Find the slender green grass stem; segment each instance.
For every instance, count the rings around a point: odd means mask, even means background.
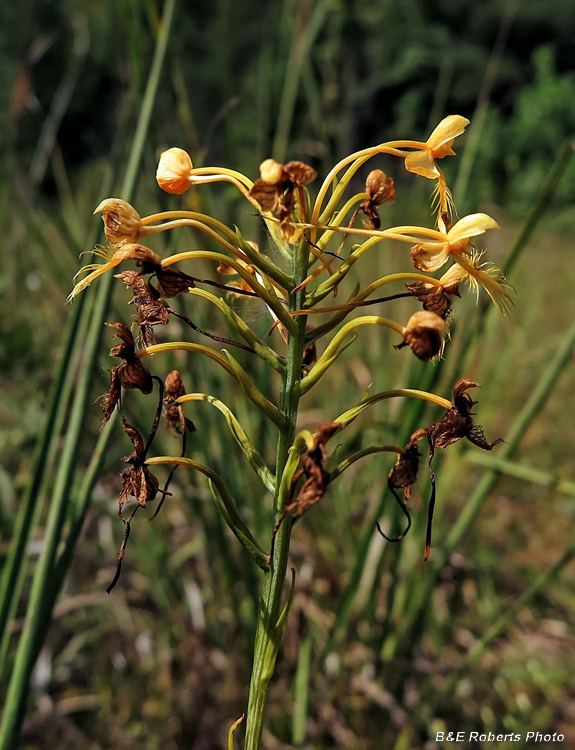
[[[428,700],[434,705],[438,705],[445,696],[452,693],[462,676],[485,652],[498,638],[502,636],[521,610],[543,591],[575,557],[575,544],[571,544],[552,567],[547,571],[541,573],[516,601],[513,605],[504,611],[469,651],[458,667],[451,672],[439,689],[431,688],[431,679],[427,682],[422,690],[423,701]]]
[[[70,507],[70,489],[77,458],[78,438],[80,433],[102,329],[102,324],[109,302],[112,277],[103,283],[96,301],[86,345],[85,365],[77,380],[75,396],[50,504],[42,551],[35,570],[22,634],[17,648],[11,677],[6,696],[0,730],[0,750],[11,750],[16,746],[25,709],[29,681],[36,660],[52,607],[56,599],[61,578],[56,575],[58,567],[58,550],[62,539],[66,516]],[[123,194],[129,199],[135,185],[137,172],[157,90],[175,7],[175,0],[166,0],[164,15],[149,79],[123,185]],[[85,511],[89,504],[81,500],[78,504]],[[86,313],[85,304],[79,317]],[[68,546],[68,555],[73,551]]]
[[[280,526],[276,536],[270,570],[264,574],[263,589],[258,613],[252,674],[250,686],[246,724],[245,750],[260,750],[262,737],[264,713],[269,682],[272,676],[283,630],[282,597],[287,568],[292,522],[289,515]],[[282,379],[280,399],[280,409],[285,417],[285,422],[279,433],[276,455],[276,490],[274,494],[274,524],[278,522],[283,510],[284,496],[280,491],[282,486],[281,479],[287,462],[289,450],[295,438],[300,391],[299,384],[301,380],[303,355],[305,344],[306,316],[297,316],[297,333],[288,337],[287,363],[286,371]],[[293,257],[293,279],[296,286],[306,277],[308,248],[303,243]],[[305,294],[303,290],[290,297],[290,312],[303,308]]]

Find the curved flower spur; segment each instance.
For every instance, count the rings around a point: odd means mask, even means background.
[[[177,350],[206,358],[236,382],[245,396],[277,432],[276,458],[273,470],[221,394],[185,393],[179,375],[169,374],[165,419],[183,437],[180,456],[151,456],[161,405],[147,441],[124,419],[124,428],[134,447],[120,495],[121,506],[132,495],[140,508],[162,493],[164,503],[172,472],[162,490],[148,468],[156,465],[183,466],[206,475],[213,499],[226,522],[264,577],[246,722],[245,749],[256,750],[261,744],[265,699],[291,602],[281,605],[293,522],[324,500],[332,483],[357,461],[377,453],[390,452],[398,457],[387,483],[408,523],[401,534],[388,540],[399,541],[411,527],[408,497],[416,480],[423,438],[427,436],[432,483],[425,557],[429,554],[436,482],[431,464],[435,452],[465,437],[482,449],[493,449],[471,417],[474,403],[466,392],[478,384],[464,379],[456,385],[452,401],[430,392],[401,388],[368,395],[337,418],[324,421],[314,432],[295,430],[301,400],[357,338],[385,327],[396,333],[395,348],[409,351],[423,362],[432,362],[444,351],[453,304],[465,280],[478,294],[483,287],[501,314],[508,313],[513,303],[502,272],[484,261],[473,240],[499,225],[489,216],[475,212],[456,221],[452,196],[438,161],[454,154],[453,144],[469,122],[456,114],[444,119],[426,141],[394,140],[348,155],[332,168],[313,197],[310,190],[317,176],[315,169],[301,161],[280,162],[266,158],[255,181],[234,170],[221,167],[194,167],[191,157],[180,147],[162,153],[156,175],[160,188],[175,196],[207,184],[223,182],[237,190],[263,222],[276,251],[272,259],[235,229],[206,213],[176,209],[143,216],[121,198],[107,198],[95,209],[102,215],[107,244],[94,251],[105,262],[86,266],[69,299],[73,299],[106,272],[131,260],[135,268],[123,267],[117,276],[133,293],[139,342],[122,322],[113,324],[121,341],[110,353],[123,361],[111,371],[110,392],[103,398],[104,423],[122,403],[123,390],[137,389],[150,395],[154,378],[142,360],[155,353],[155,367],[161,367],[163,353]],[[215,407],[223,417],[223,428],[271,497],[273,515],[266,540],[258,541],[242,517],[248,500],[233,497],[216,469],[186,456],[187,443],[194,440],[192,423],[185,413],[193,400],[196,409]],[[325,443],[379,401],[396,398],[422,399],[446,409],[446,415],[431,427],[417,429],[404,449],[395,445],[366,445],[343,459],[337,449],[328,454]],[[382,153],[401,158],[408,172],[434,182],[435,227],[387,225],[385,209],[397,199],[393,178],[372,168],[361,190],[353,194],[352,185],[365,164]],[[375,246],[382,248],[384,241],[408,244],[404,268],[344,290],[354,266]],[[190,250],[163,258],[145,244],[158,232],[189,229],[219,246],[217,250]],[[165,301],[176,296],[191,304],[212,306],[215,328],[220,315],[243,343],[201,328]],[[261,339],[229,298],[243,295],[258,299],[270,318],[270,335]],[[270,393],[261,392],[250,373],[256,356],[279,382]],[[406,321],[394,318],[393,299],[410,297],[415,306]],[[200,341],[170,339],[174,316]],[[198,278],[193,267],[199,260],[214,264],[215,278]],[[357,308],[375,304],[388,307],[390,315],[354,315]],[[346,292],[347,301],[322,305],[324,298]],[[118,573],[129,531],[129,520],[118,564]],[[237,277],[224,285],[221,276]]]

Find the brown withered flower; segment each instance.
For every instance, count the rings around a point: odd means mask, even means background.
[[[410,293],[414,298],[423,303],[423,310],[434,313],[444,320],[448,317],[451,311],[451,302],[445,293],[443,287],[418,281],[406,285]]]
[[[121,475],[122,479],[122,489],[119,496],[119,508],[118,515],[123,521],[122,510],[129,497],[133,496],[136,500],[136,505],[129,518],[125,520],[125,531],[118,558],[116,571],[113,579],[106,590],[109,594],[117,583],[121,574],[122,564],[130,534],[132,520],[137,510],[155,499],[158,493],[162,494],[164,499],[167,494],[167,484],[164,490],[160,490],[158,480],[150,471],[145,463],[148,452],[152,444],[159,425],[161,413],[164,388],[163,382],[159,378],[152,376],[159,382],[159,401],[151,431],[145,444],[141,433],[122,416],[122,422],[124,430],[132,443],[134,450],[130,456],[123,458],[125,462],[131,464],[130,468],[124,469]]]
[[[195,331],[216,341],[235,346],[254,354],[254,349],[241,343],[208,332],[200,328],[189,318],[173,309],[160,298],[160,288],[165,292],[165,287],[162,283],[164,277],[163,273],[165,269],[172,275],[168,276],[174,292],[171,296],[187,290],[190,286],[187,280],[194,282],[191,278],[182,273],[150,264],[146,264],[140,273],[129,271],[118,274],[116,277],[122,280],[126,285],[134,287],[134,296],[131,302],[138,304],[137,322],[140,327],[141,339],[145,346],[154,345],[153,327],[157,325],[167,325],[170,313],[184,322]],[[142,278],[141,273],[156,273],[158,280],[158,289]],[[179,291],[174,290],[179,286]]]
[[[104,232],[107,241],[113,245],[126,242],[131,243],[135,243],[140,236],[141,224],[141,218],[137,211],[126,201],[116,198],[110,198],[102,201],[95,210],[94,214],[101,213],[104,224]]]
[[[250,191],[250,195],[258,201],[264,211],[276,211],[280,224],[280,233],[287,242],[295,240],[296,234],[290,220],[291,215],[295,207],[295,192],[311,182],[317,177],[317,172],[311,167],[300,161],[291,161],[286,164],[282,164],[272,159],[266,159],[260,165],[260,179],[255,182]]]
[[[329,473],[324,470],[323,463],[329,458],[325,445],[333,436],[343,429],[344,424],[330,421],[320,425],[315,433],[313,447],[306,452],[301,458],[301,469],[295,473],[291,483],[290,498],[293,497],[297,483],[302,476],[307,477],[294,501],[287,503],[273,531],[271,549],[269,559],[273,558],[274,539],[286,515],[290,514],[296,517],[301,516],[307,509],[321,500],[327,489],[329,482]]]
[[[139,506],[145,507],[147,503],[155,499],[159,489],[159,482],[145,464],[146,457],[150,441],[145,446],[143,438],[139,431],[122,416],[122,424],[125,431],[132,443],[134,450],[132,454],[123,460],[131,466],[122,471],[122,488],[119,498],[119,513],[120,517],[124,505],[130,496],[134,497]]]
[[[462,439],[466,438],[475,445],[480,448],[491,451],[495,445],[503,441],[498,439],[491,443],[486,440],[482,427],[474,422],[472,408],[477,402],[472,400],[466,390],[476,387],[481,387],[475,382],[468,379],[461,379],[456,384],[454,389],[452,406],[441,420],[429,428],[427,435],[430,448],[429,459],[429,469],[432,485],[432,491],[428,508],[428,519],[426,541],[425,560],[428,559],[431,544],[432,532],[432,525],[436,494],[435,476],[432,466],[433,457],[436,449],[442,449]]]
[[[366,192],[370,197],[359,206],[358,210],[354,216],[360,211],[364,213],[368,219],[368,227],[375,230],[379,229],[381,225],[380,217],[377,208],[381,205],[390,205],[395,203],[396,195],[393,178],[388,178],[382,170],[373,170],[368,175],[365,186]]]
[[[172,298],[183,293],[187,293],[189,288],[194,288],[196,279],[175,268],[165,267],[158,263],[147,262],[142,265],[142,274],[151,274],[155,276],[157,281],[157,290],[160,296],[168,298]]]
[[[404,329],[403,336],[403,342],[394,348],[399,349],[409,346],[414,354],[421,360],[425,362],[429,361],[441,351],[444,342],[443,334],[446,329],[445,321],[441,317],[435,313],[430,311],[420,311],[412,315]]]
[[[326,491],[329,475],[322,467],[328,456],[325,445],[329,440],[345,426],[341,423],[329,421],[319,426],[314,437],[314,446],[301,457],[301,470],[295,474],[292,483],[292,491],[301,476],[305,475],[306,479],[299,492],[294,502],[286,507],[286,511],[298,516],[302,515],[307,508],[320,501]]]
[[[404,452],[398,455],[396,463],[388,475],[388,486],[401,504],[401,503],[395,491],[397,489],[403,489],[403,505],[406,505],[411,493],[411,487],[416,482],[419,464],[419,460],[422,455],[418,448],[418,444],[428,433],[428,428],[422,428],[417,430],[412,434]]]
[[[423,303],[423,308],[428,311],[433,312],[445,320],[449,316],[451,309],[451,300],[445,295],[452,295],[460,297],[459,288],[462,281],[466,276],[465,271],[458,264],[454,264],[439,280],[439,284],[433,284],[419,281],[406,285],[410,293],[414,298]]]
[[[166,393],[164,401],[166,405],[166,409],[164,414],[170,427],[179,434],[183,434],[186,430],[193,433],[196,429],[192,421],[185,417],[182,405],[177,403],[176,400],[186,393],[179,371],[174,370],[166,376],[165,385]]]
[[[313,343],[307,345],[304,350],[302,360],[302,377],[308,376],[310,366],[316,362],[317,358],[317,351],[316,347],[315,342],[311,342]],[[306,326],[306,334],[312,331],[314,327],[310,325]]]
[[[165,391],[166,395],[164,401],[166,408],[164,413],[169,427],[182,437],[181,457],[186,454],[187,434],[196,431],[195,426],[192,421],[185,417],[182,405],[177,403],[177,399],[184,395],[186,391],[179,373],[177,370],[173,370],[166,378],[165,385]],[[165,483],[162,493],[162,497],[154,514],[150,519],[151,522],[159,513],[168,494],[168,488],[178,467],[176,464],[171,470]]]
[[[145,394],[150,394],[153,389],[153,379],[148,369],[136,355],[135,343],[131,331],[121,323],[105,323],[118,331],[114,338],[120,338],[122,342],[113,347],[110,351],[110,355],[124,360],[110,372],[110,391],[103,397],[102,404],[104,415],[102,427],[107,423],[115,407],[121,401],[121,388],[130,389],[138,389]]]
[[[474,424],[472,407],[479,402],[473,400],[466,391],[471,388],[480,387],[477,383],[468,379],[461,379],[456,383],[453,394],[453,405],[442,419],[430,428],[428,435],[428,439],[432,449],[442,449],[465,437],[476,446],[485,450],[490,450],[503,440],[499,439],[490,444],[486,439],[481,426]]]
[[[160,297],[158,291],[137,272],[129,270],[116,275],[127,286],[133,288],[134,296],[130,303],[137,303],[137,323],[140,328],[141,341],[146,347],[155,344],[153,332],[153,326],[168,324],[170,308]]]
[[[412,485],[416,482],[421,454],[418,448],[418,443],[429,433],[425,427],[417,430],[412,434],[404,452],[399,454],[396,463],[388,475],[388,486],[407,519],[407,527],[400,535],[394,538],[390,538],[381,530],[380,525],[376,522],[377,529],[384,538],[391,542],[398,542],[406,535],[411,526],[411,517],[407,507],[407,502],[411,494]],[[396,489],[403,489],[402,498],[397,494]]]

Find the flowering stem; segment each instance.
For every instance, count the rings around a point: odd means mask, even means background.
[[[253,665],[246,722],[245,750],[260,750],[262,737],[264,712],[268,685],[272,675],[281,640],[285,616],[281,608],[282,596],[287,567],[292,523],[288,516],[277,530],[269,571],[264,572],[263,590],[260,602],[255,640]],[[274,525],[279,521],[285,500],[281,481],[295,435],[300,391],[299,385],[301,378],[305,338],[306,316],[301,316],[294,320],[296,331],[288,335],[286,371],[282,378],[280,401],[280,409],[286,420],[279,433],[276,455],[276,489],[274,495]],[[296,286],[305,278],[307,272],[308,246],[303,240],[294,252],[292,263],[293,280]],[[305,294],[303,290],[289,296],[290,313],[302,308]]]

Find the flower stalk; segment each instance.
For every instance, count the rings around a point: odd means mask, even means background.
[[[387,452],[397,456],[386,483],[407,521],[401,534],[392,538],[376,527],[388,542],[399,542],[412,527],[408,501],[418,473],[421,446],[428,444],[432,494],[429,500],[425,560],[429,554],[436,487],[432,465],[433,453],[464,437],[483,450],[490,450],[500,441],[488,442],[472,416],[471,379],[457,382],[452,399],[415,389],[396,389],[368,395],[333,421],[325,421],[315,429],[296,430],[300,400],[309,393],[359,335],[356,329],[366,327],[374,337],[383,326],[398,334],[396,349],[407,348],[424,363],[444,353],[453,296],[459,296],[459,286],[464,279],[476,291],[483,287],[501,313],[509,312],[511,299],[500,270],[484,263],[472,240],[498,225],[485,214],[473,214],[451,223],[452,198],[437,160],[453,154],[452,143],[468,124],[464,117],[450,116],[441,122],[426,141],[396,140],[351,154],[330,170],[314,201],[307,189],[317,175],[314,169],[299,160],[281,164],[269,158],[260,165],[260,178],[254,181],[229,168],[195,168],[189,155],[177,147],[162,154],[156,177],[161,188],[175,196],[206,183],[228,182],[237,188],[264,223],[278,252],[273,261],[240,233],[212,217],[192,211],[171,210],[143,217],[121,198],[105,199],[99,206],[108,245],[94,252],[105,262],[89,265],[70,295],[70,301],[102,275],[128,260],[137,268],[116,275],[132,291],[136,314],[133,332],[122,323],[108,323],[120,341],[109,353],[121,361],[111,370],[110,390],[103,399],[104,425],[122,405],[126,391],[136,389],[151,395],[154,379],[160,386],[153,427],[147,439],[123,417],[121,423],[134,448],[124,472],[119,511],[133,495],[137,510],[161,497],[156,514],[170,494],[168,488],[178,466],[203,473],[222,518],[263,574],[258,612],[245,725],[245,750],[261,749],[266,701],[294,591],[295,571],[288,597],[284,596],[293,522],[321,500],[331,484],[359,460]],[[269,538],[261,545],[242,517],[247,498],[234,499],[215,468],[185,456],[196,429],[182,405],[208,402],[223,414],[236,447],[271,497]],[[226,371],[277,432],[274,473],[227,403],[214,394],[187,393],[177,370],[163,380],[148,369],[171,350],[207,357]],[[364,445],[332,466],[326,443],[374,404],[396,397],[422,399],[447,411],[434,425],[416,430],[405,447],[386,444]],[[376,169],[368,174],[364,189],[349,197],[345,194],[361,167],[376,154],[397,155],[411,173],[436,181],[436,227],[406,226],[381,228],[380,210],[397,199],[393,179]],[[347,291],[347,303],[316,307],[328,294],[335,296],[356,263],[376,244],[383,253],[388,239],[410,245],[411,270],[392,273]],[[162,258],[139,240],[182,227],[217,241],[222,251],[193,250]],[[203,300],[246,341],[245,345],[199,326],[164,300],[183,294],[188,304]],[[270,316],[273,345],[256,334],[248,322],[221,294],[257,297]],[[388,305],[401,296],[423,306],[402,323],[387,315],[360,315],[343,322],[359,308],[369,304]],[[163,398],[167,425],[182,438],[179,456],[149,456],[160,419]],[[218,263],[217,273],[238,278],[226,284],[187,274],[177,267],[182,262],[193,264],[200,259]],[[163,332],[173,315],[187,324],[194,334],[210,338],[210,344],[170,340]],[[256,387],[248,358],[256,359],[279,380],[279,397]],[[165,464],[173,466],[163,488],[150,469]],[[314,327],[307,324],[319,313],[334,313],[327,321]],[[118,561],[117,580],[134,510],[129,518]],[[386,298],[367,299],[382,286],[394,287]],[[430,276],[450,259],[453,265],[439,278]],[[215,343],[235,345],[234,354],[214,348]],[[352,236],[360,238],[345,256],[347,240]],[[231,748],[239,720],[230,730],[228,743]],[[321,282],[315,282],[324,271],[329,275]],[[155,344],[156,331],[164,340]],[[365,225],[355,225],[360,215]]]

